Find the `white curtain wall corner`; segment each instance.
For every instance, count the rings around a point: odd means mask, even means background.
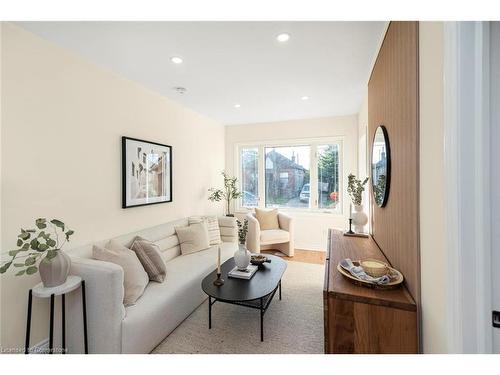
[[[491,323],[492,295],[490,211],[491,207],[489,174],[490,168],[490,86],[490,22],[444,22],[444,146],[445,152],[444,167],[445,175],[446,249],[447,261],[445,270],[447,275],[446,312],[448,351],[458,353],[492,353],[493,329]]]

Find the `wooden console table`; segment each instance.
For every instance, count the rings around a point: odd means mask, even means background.
[[[324,307],[325,353],[418,353],[417,314],[416,304],[405,287],[393,290],[383,290],[367,288],[355,285],[340,274],[336,268],[340,260],[347,258],[358,260],[366,258],[378,259],[389,263],[372,238],[347,237],[343,235],[341,231],[331,229],[329,233],[324,286]]]

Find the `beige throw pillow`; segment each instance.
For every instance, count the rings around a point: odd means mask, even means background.
[[[280,229],[279,225],[278,216],[278,209],[268,210],[264,210],[255,208],[255,214],[260,226],[260,229],[263,230]]]
[[[103,247],[95,245],[93,247],[93,258],[98,260],[110,262],[118,265],[122,267],[124,271],[124,298],[123,302],[125,306],[133,305],[143,293],[149,281],[149,278],[134,251],[127,248],[115,240],[111,240]]]
[[[175,229],[180,243],[181,251],[182,255],[184,255],[204,250],[210,247],[208,232],[207,227],[205,221],[200,223],[195,223],[191,225],[184,227],[176,227]]]
[[[217,245],[222,243],[220,230],[217,216],[193,216],[189,218],[189,225],[196,223],[205,222],[207,225],[209,240],[210,245]]]
[[[131,250],[135,252],[144,269],[148,275],[150,280],[162,283],[166,276],[166,265],[161,255],[158,245],[150,241],[139,236],[136,236],[130,248]]]

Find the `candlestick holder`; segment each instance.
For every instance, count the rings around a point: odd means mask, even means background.
[[[221,278],[221,273],[217,273],[217,279],[212,283],[216,286],[222,286],[224,283],[224,279]]]
[[[352,230],[352,218],[349,218],[349,230],[345,233],[350,234],[354,234],[354,232]]]

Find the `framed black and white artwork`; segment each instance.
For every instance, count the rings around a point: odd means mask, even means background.
[[[172,147],[167,145],[128,137],[122,137],[122,208],[127,208],[168,202],[172,202]]]

